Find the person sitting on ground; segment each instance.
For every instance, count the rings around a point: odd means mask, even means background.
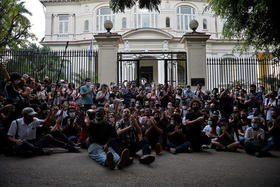
[[[273,142],[276,146],[276,147],[280,148],[280,115],[279,117],[277,109],[272,109],[271,112],[271,119],[268,123],[268,136],[269,136],[268,140],[269,142]]]
[[[204,127],[203,131],[208,137],[212,139],[215,138],[221,134],[221,130],[219,126],[217,124],[215,120],[214,121],[212,117],[211,116],[208,120],[207,125]]]
[[[157,154],[161,154],[159,153],[163,150],[164,138],[164,134],[166,125],[162,119],[161,121],[161,114],[159,111],[155,111],[153,115],[153,117],[149,117],[146,121],[146,125],[142,128],[143,136],[143,141],[146,141],[146,144],[150,145],[151,147],[155,149],[156,153]]]
[[[208,145],[212,142],[211,141],[203,132],[202,134],[202,130],[206,124],[206,123],[204,120],[204,116],[200,111],[201,105],[199,101],[197,100],[192,100],[190,104],[192,111],[188,112],[186,116],[186,120],[184,124],[186,127],[185,129],[188,137],[191,143],[194,152],[195,151],[201,151],[201,146],[204,145]]]
[[[219,151],[236,151],[239,145],[239,142],[234,139],[234,134],[235,132],[232,126],[231,128],[228,123],[229,123],[227,119],[226,118],[222,118],[219,123],[219,124],[221,127],[221,135],[220,135],[216,138],[213,139],[212,142],[213,145],[216,146],[216,150]]]
[[[73,106],[70,106],[68,109],[67,113],[67,117],[63,119],[62,126],[62,132],[68,137],[69,141],[71,141],[75,143],[77,143],[80,131],[80,126],[81,122],[79,122],[78,117],[76,110],[77,109]]]
[[[265,140],[265,132],[261,127],[260,129],[261,120],[257,117],[256,117],[252,119],[251,123],[251,127],[248,128],[245,133],[245,140],[244,144],[245,150],[248,154],[254,154],[258,157],[266,155],[274,146],[274,143],[272,139],[270,139],[268,143]]]
[[[71,152],[79,152],[76,148],[70,145],[60,141],[54,138],[52,135],[48,134],[43,136],[39,138],[37,138],[36,133],[37,128],[41,125],[47,125],[49,121],[48,117],[44,121],[37,118],[34,116],[38,113],[36,113],[33,108],[27,107],[22,110],[22,113],[23,117],[15,120],[11,123],[11,125],[7,134],[8,136],[9,141],[13,142],[15,145],[15,152],[21,155],[37,155],[44,154],[43,148],[47,147],[47,146],[51,145],[64,148],[69,150]]]
[[[181,117],[179,114],[172,114],[171,119],[171,121],[169,126],[167,129],[167,136],[168,138],[167,143],[170,148],[170,152],[174,154],[178,153],[187,152],[191,152],[191,142],[187,140],[186,134],[184,132],[183,128],[184,128]]]
[[[113,169],[117,166],[120,170],[121,169],[125,166],[127,162],[129,157],[129,153],[128,149],[124,149],[121,155],[121,158],[110,146],[111,140],[117,136],[115,129],[106,121],[104,119],[104,115],[105,113],[103,108],[99,107],[96,111],[95,116],[95,120],[91,120],[88,125],[87,127],[87,131],[89,138],[89,144],[88,151],[89,157],[97,162],[102,165],[107,166],[111,169]]]
[[[136,156],[136,152],[142,149],[142,155],[139,160],[141,164],[148,164],[152,163],[155,159],[155,157],[151,155],[150,154],[149,145],[144,141],[138,140],[138,136],[137,135],[141,133],[141,129],[138,124],[134,116],[132,116],[129,109],[125,108],[123,111],[122,119],[117,122],[116,124],[116,128],[118,136],[118,141],[122,149],[129,149],[130,155],[132,157]]]

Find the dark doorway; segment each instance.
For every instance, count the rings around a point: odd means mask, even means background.
[[[142,80],[146,80],[147,83],[151,83],[153,80],[153,66],[144,66],[140,67],[140,78],[141,82]]]

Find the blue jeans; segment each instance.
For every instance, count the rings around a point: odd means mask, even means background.
[[[270,137],[268,140],[267,144],[262,145],[258,145],[252,144],[254,143],[250,140],[245,140],[244,144],[245,150],[247,153],[252,154],[256,152],[260,152],[265,153],[273,149],[273,148],[275,144],[274,139],[273,141],[273,137]]]
[[[183,142],[185,143],[180,144],[176,144],[172,142],[168,141],[168,146],[172,148],[175,148],[177,153],[179,153],[187,151],[187,150],[191,145],[192,144],[188,141]]]
[[[97,162],[102,165],[105,165],[106,158],[106,154],[103,150],[102,147],[103,146],[95,143],[92,143],[88,148],[89,157]],[[118,162],[120,158],[118,154],[110,147],[108,148],[108,152],[111,152],[113,155],[114,162],[116,163]]]

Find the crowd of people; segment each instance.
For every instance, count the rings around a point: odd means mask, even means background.
[[[132,163],[134,159],[138,159],[143,164],[150,164],[156,159],[152,151],[159,155],[164,150],[168,151],[173,154],[197,152],[206,149],[215,149],[219,151],[235,151],[242,148],[248,153],[259,157],[268,155],[270,150],[279,147],[280,139],[280,92],[274,91],[266,92],[263,86],[257,88],[255,84],[250,85],[250,92],[236,85],[231,91],[227,88],[223,89],[203,90],[200,84],[193,91],[189,85],[184,87],[178,86],[149,84],[137,85],[135,81],[117,84],[112,82],[110,85],[94,83],[88,78],[78,86],[65,80],[53,81],[47,76],[43,80],[39,80],[37,71],[35,78],[27,74],[9,73],[3,64],[1,73],[6,77],[0,83],[0,150],[7,155],[14,155],[29,156],[51,154],[49,147],[60,147],[73,152],[80,152],[81,147],[87,149],[89,157],[99,163],[112,169],[116,167],[120,169]]]

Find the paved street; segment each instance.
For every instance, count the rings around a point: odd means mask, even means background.
[[[258,158],[246,154],[242,151],[239,153],[217,152],[213,150],[201,153],[181,154],[175,155],[165,152],[156,158],[155,162],[151,166],[142,165],[135,159],[134,164],[129,167],[122,170],[116,170],[112,171],[97,164],[87,156],[87,152],[83,149],[82,153],[58,153],[48,156],[43,156],[32,158],[24,158],[6,157],[0,154],[0,187],[14,186],[27,187],[36,186],[136,186],[225,186],[280,186],[280,151],[273,152],[274,157],[264,158]]]

